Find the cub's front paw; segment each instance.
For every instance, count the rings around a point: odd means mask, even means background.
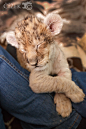
[[[56,105],[56,110],[60,116],[61,115],[63,117],[68,117],[72,111],[72,105],[70,99],[65,96],[66,95],[62,94],[58,93],[60,94],[56,93],[54,98],[54,102]]]
[[[85,94],[84,94],[82,89],[81,89],[74,83],[75,86],[71,89],[70,90],[66,95],[68,95],[66,96],[70,98],[72,102],[77,103],[82,102],[84,100],[85,96]]]

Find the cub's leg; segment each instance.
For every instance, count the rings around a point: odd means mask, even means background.
[[[68,117],[72,111],[72,105],[70,99],[65,96],[67,95],[60,93],[56,93],[54,97],[54,102],[56,105],[56,111],[63,117]]]
[[[31,85],[29,85],[33,91],[33,92],[38,93],[44,93],[51,92],[49,93],[53,92],[60,93],[64,93],[67,97],[71,99],[71,101],[76,102],[74,103],[80,102],[84,100],[85,95],[82,90],[82,89],[79,88],[74,82],[63,77],[58,76],[54,77],[47,75],[45,75],[47,74],[43,72],[45,71],[38,71],[40,72],[33,70],[32,70],[29,77],[29,84]]]

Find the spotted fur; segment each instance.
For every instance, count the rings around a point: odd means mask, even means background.
[[[30,64],[31,66],[32,67],[37,67],[37,65],[40,66],[38,65],[44,65],[44,63],[42,64],[42,60],[45,59],[46,59],[45,63],[47,63],[48,58],[47,58],[45,57],[47,54],[47,57],[49,56],[49,47],[54,41],[53,36],[51,34],[50,30],[48,29],[47,28],[40,20],[33,16],[29,17],[27,17],[21,22],[18,23],[18,28],[17,26],[15,30],[15,34],[19,47],[19,49],[17,51],[18,55],[20,56],[22,53],[24,57],[23,61],[20,57],[18,59],[21,64],[24,68],[24,66],[26,67],[25,63],[26,65],[27,63],[27,68],[30,72]],[[23,53],[24,52],[26,53]]]
[[[29,79],[29,83],[32,90],[36,93],[54,92],[56,93],[54,99],[54,101],[56,105],[56,109],[59,114],[64,117],[65,117],[69,116],[72,111],[72,109],[71,101],[75,102],[79,102],[83,101],[84,97],[85,96],[83,92],[75,83],[71,81],[71,73],[69,69],[68,64],[65,57],[63,53],[56,42],[54,40],[54,35],[52,34],[56,34],[59,33],[62,25],[60,17],[55,14],[50,14],[46,19],[45,24],[40,21],[39,19],[33,16],[25,18],[25,19],[18,23],[18,25],[15,30],[15,34],[12,34],[7,36],[7,41],[14,46],[18,47],[17,48],[17,56],[18,60],[21,65],[21,66],[30,71],[31,71]],[[47,26],[46,23],[48,23],[49,24]],[[57,75],[54,77],[52,76]],[[13,39],[12,36],[13,35]]]

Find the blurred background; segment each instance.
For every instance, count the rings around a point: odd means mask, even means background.
[[[9,31],[14,30],[18,22],[28,15],[35,15],[40,18],[43,21],[46,15],[52,12],[59,14],[62,17],[63,21],[63,27],[61,33],[55,37],[55,39],[61,48],[64,52],[68,61],[70,69],[71,68],[73,68],[77,70],[78,71],[86,71],[86,0],[0,0],[0,45],[5,48],[4,49],[8,50],[8,47],[6,43],[6,36]],[[7,129],[22,129],[20,125],[18,120],[3,110],[5,124]],[[13,54],[12,52],[12,55],[15,55],[15,50]]]

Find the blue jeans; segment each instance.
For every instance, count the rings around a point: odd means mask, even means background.
[[[29,74],[30,74],[27,70],[23,69],[15,59],[5,50],[1,47],[0,48],[0,107],[3,108],[11,114],[17,118],[20,119],[23,129],[75,129],[79,124],[81,120],[81,114],[80,116],[74,108],[70,116],[66,118],[62,118],[56,111],[55,106],[53,99],[53,95],[48,93],[41,94],[37,94],[32,91],[29,86],[29,80],[28,82]],[[3,120],[1,112],[0,111],[0,129],[5,129],[4,125],[3,124]],[[76,106],[76,105],[77,104],[73,105]],[[1,111],[1,108],[0,110]]]

